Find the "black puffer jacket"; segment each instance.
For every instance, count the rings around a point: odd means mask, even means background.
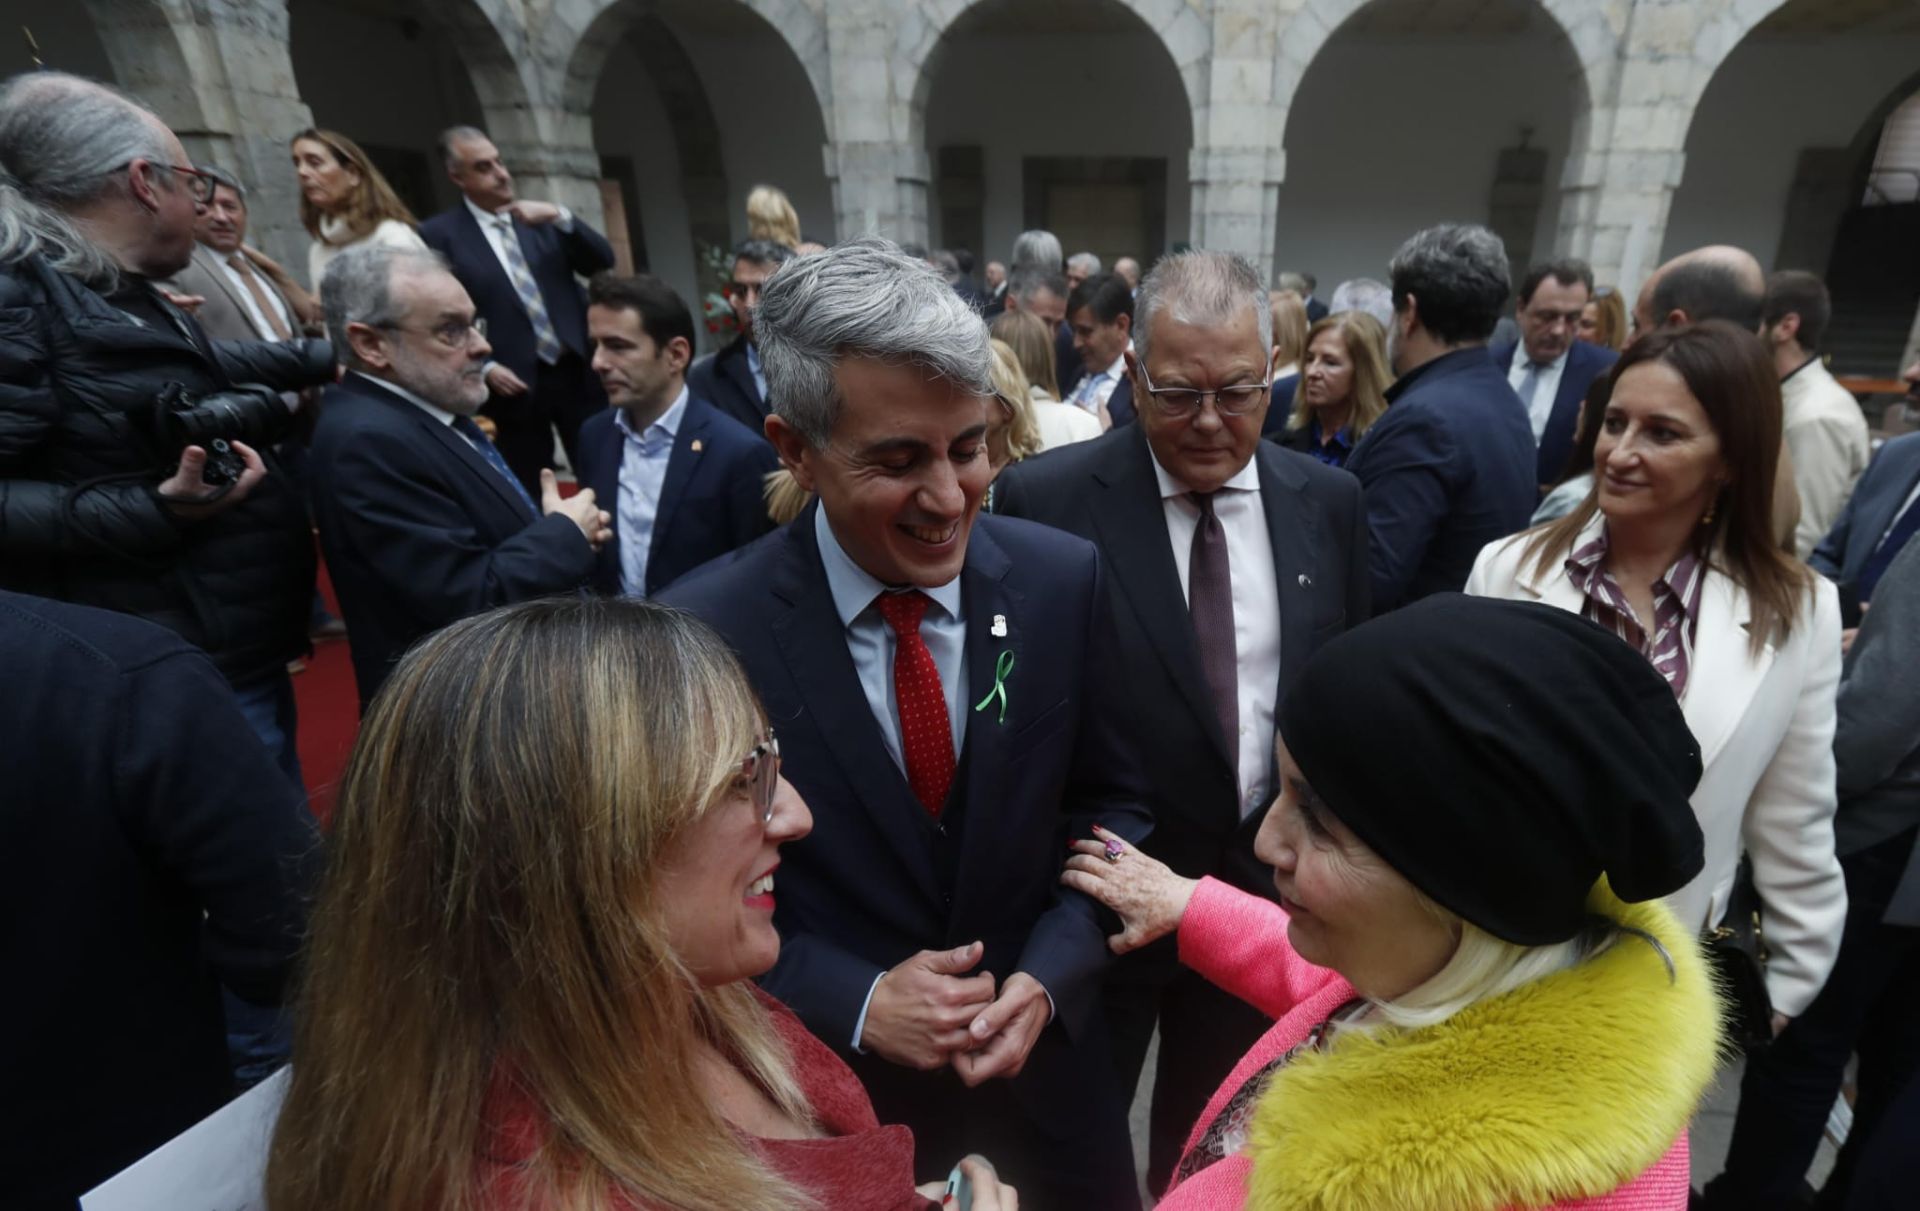
[[[0,588],[137,615],[171,629],[208,652],[229,681],[240,685],[275,672],[304,650],[314,574],[313,546],[305,505],[266,448],[281,432],[265,431],[251,444],[268,460],[269,474],[246,499],[202,521],[179,520],[156,493],[178,460],[179,448],[157,433],[155,399],[172,382],[194,397],[251,382],[287,391],[332,380],[331,359],[323,342],[285,345],[211,341],[188,315],[162,302],[147,310],[173,321],[166,330],[136,320],[85,285],[31,257],[0,268]],[[266,425],[284,431],[291,414],[256,413]]]

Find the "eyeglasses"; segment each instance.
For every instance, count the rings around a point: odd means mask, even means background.
[[[431,329],[418,329],[395,323],[382,323],[371,326],[384,330],[423,333],[439,343],[451,349],[461,349],[466,347],[474,336],[486,340],[487,324],[484,318],[476,318],[470,322],[449,321]]]
[[[1224,417],[1238,417],[1248,415],[1269,397],[1271,380],[1253,384],[1235,385],[1208,391],[1186,388],[1155,388],[1142,361],[1139,366],[1141,376],[1147,386],[1147,394],[1153,398],[1158,409],[1169,419],[1185,419],[1196,415],[1207,401],[1211,400],[1217,412]]]
[[[770,825],[773,813],[780,767],[780,755],[777,739],[770,728],[767,739],[753,748],[741,762],[740,776],[749,780],[752,800],[761,817],[763,827]]]
[[[197,206],[204,206],[211,202],[217,183],[216,178],[203,170],[194,167],[155,162],[150,162],[154,168],[175,173],[183,177],[190,197]],[[129,161],[109,171],[109,175],[123,171],[131,167],[134,161]]]

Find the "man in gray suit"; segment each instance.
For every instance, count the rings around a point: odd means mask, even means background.
[[[223,169],[206,167],[199,170],[215,180],[212,198],[200,213],[195,226],[196,245],[191,263],[164,286],[176,293],[200,300],[194,312],[209,336],[218,340],[285,341],[302,335],[313,312],[312,300],[296,287],[279,266],[245,244],[248,216],[245,187]]]

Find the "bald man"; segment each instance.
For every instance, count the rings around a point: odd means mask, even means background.
[[[1760,334],[1764,328],[1766,277],[1757,259],[1741,248],[1724,245],[1710,245],[1684,253],[1666,262],[1643,283],[1631,314],[1634,337],[1661,327],[1719,319]],[[1784,549],[1792,553],[1801,510],[1791,457],[1783,437],[1777,470],[1773,506],[1773,527]]]

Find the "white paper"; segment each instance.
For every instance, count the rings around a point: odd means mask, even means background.
[[[111,1179],[81,1197],[81,1211],[265,1211],[264,1181],[269,1142],[290,1078],[290,1066],[286,1067]]]

